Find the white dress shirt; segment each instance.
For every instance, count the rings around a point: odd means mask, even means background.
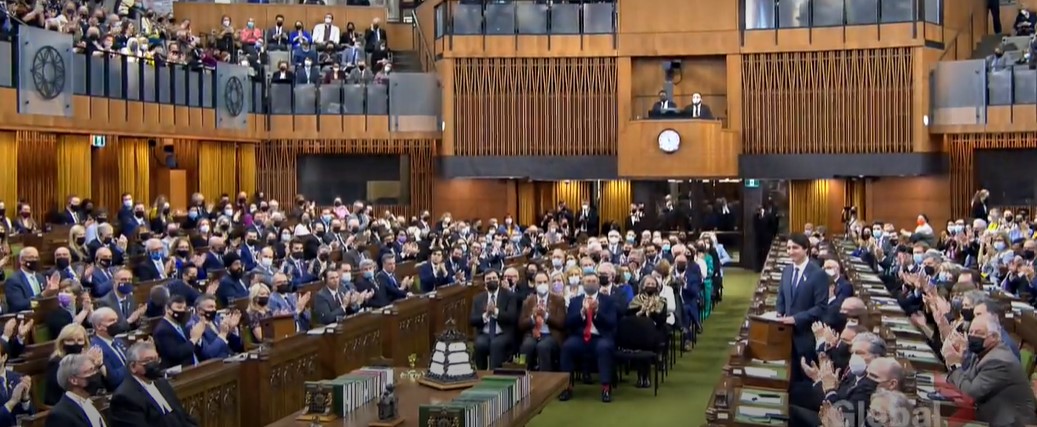
[[[496,318],[499,312],[499,310],[496,305],[499,301],[498,299],[499,293],[499,289],[495,292],[488,294],[487,305],[492,301],[494,304],[494,310],[492,316],[494,318]],[[491,316],[490,314],[483,312],[483,319],[486,324],[483,329],[483,333],[490,334],[490,327],[489,323]],[[500,324],[498,323],[496,326],[496,335],[499,335],[503,332]]]
[[[673,288],[669,286],[661,286],[660,295],[666,303],[666,311],[667,315],[666,322],[669,325],[675,325],[675,317],[676,303],[675,294]]]
[[[162,410],[164,414],[172,412],[172,408],[156,386],[153,381],[144,381],[137,377],[133,376],[134,379],[141,385],[158,407]]]
[[[600,290],[599,293],[593,296],[589,295],[585,295],[585,301],[592,301],[590,302],[596,301],[596,297],[601,295]],[[591,335],[599,335],[599,332],[596,326],[592,320],[591,325]],[[580,330],[582,331],[583,327],[581,326]],[[584,315],[584,321],[586,318]],[[596,312],[595,315],[596,317]]]
[[[84,398],[72,392],[67,392],[64,394],[74,402],[79,405],[90,422],[92,427],[107,427],[101,414],[88,398]]]

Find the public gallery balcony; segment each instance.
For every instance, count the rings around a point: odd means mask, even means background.
[[[1006,52],[1004,56],[1009,59],[1004,62],[980,59],[972,60],[939,62],[931,73],[930,82],[931,91],[930,128],[933,133],[953,133],[1018,132],[1037,131],[1037,65],[1023,49]]]
[[[323,69],[313,84],[303,84],[297,79],[277,81],[271,68],[249,67],[225,62],[179,64],[111,53],[89,55],[72,52],[70,35],[23,26],[18,38],[24,42],[0,42],[0,112],[9,118],[7,127],[41,127],[78,132],[127,134],[145,136],[192,136],[222,139],[387,139],[394,133],[424,134],[413,137],[437,138],[441,131],[441,89],[436,76],[429,73],[396,73],[375,78],[343,79],[326,79]]]

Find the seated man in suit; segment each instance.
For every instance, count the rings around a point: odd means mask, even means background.
[[[470,325],[476,329],[477,333],[474,342],[474,357],[476,366],[479,370],[496,369],[503,365],[507,357],[514,339],[518,302],[510,291],[502,289],[498,275],[495,271],[489,271],[484,274],[485,293],[481,293],[474,298],[470,318]]]
[[[535,294],[530,296],[524,301],[519,318],[519,330],[526,334],[520,347],[520,353],[524,355],[526,359],[527,370],[531,371],[538,366],[540,371],[556,371],[555,359],[560,351],[564,336],[566,310],[564,298],[559,294],[550,292],[549,278],[545,272],[538,272],[534,278]]]
[[[91,259],[96,259],[98,256],[98,251],[102,248],[108,248],[111,252],[111,265],[123,265],[125,249],[121,245],[120,240],[116,240],[114,234],[114,229],[110,224],[102,223],[97,226],[97,234],[95,239],[88,242],[87,245]]]
[[[55,249],[54,256],[55,267],[50,273],[57,273],[62,281],[66,279],[79,282],[80,276],[72,266],[72,260],[71,253],[67,247],[60,247]]]
[[[792,416],[792,425],[816,426],[821,424],[817,411],[824,401],[834,404],[838,404],[848,418],[854,418],[854,411],[861,408],[867,414],[867,406],[877,385],[875,381],[869,377],[867,370],[870,362],[886,355],[886,345],[883,339],[872,333],[865,332],[856,335],[850,347],[850,358],[846,373],[837,371],[830,362],[822,362],[820,367],[802,358],[800,362],[806,375],[813,383],[812,392],[801,399],[796,399],[794,404],[790,407]],[[840,402],[848,402],[845,406]]]
[[[975,318],[970,324],[967,340],[954,333],[944,344],[942,352],[949,371],[947,382],[957,387],[960,391],[974,400],[976,405],[976,420],[988,423],[993,426],[1016,426],[1037,424],[1037,404],[1033,391],[1029,386],[1026,373],[1021,363],[1001,340],[1001,325],[994,316],[984,315]],[[962,367],[965,350],[978,355],[978,360],[966,367]]]
[[[18,255],[19,269],[6,280],[5,291],[9,312],[15,312],[31,310],[31,300],[40,296],[49,286],[50,281],[38,272],[40,267],[38,250],[30,245],[22,248]],[[55,290],[58,282],[55,281]],[[52,276],[57,279],[57,275]]]
[[[264,247],[258,250],[257,257],[257,264],[250,270],[248,270],[248,275],[253,278],[258,276],[262,280],[271,281],[276,272],[273,266],[274,262],[274,252],[272,248],[268,247]]]
[[[107,295],[97,300],[100,307],[110,307],[116,314],[117,320],[114,326],[109,327],[112,336],[129,331],[138,327],[140,320],[145,313],[146,305],[136,303],[133,296],[134,283],[132,275],[128,269],[123,268],[117,271],[114,276],[115,289]]]
[[[384,255],[382,259],[382,263],[383,269],[374,275],[375,291],[374,295],[368,303],[368,307],[376,308],[380,308],[391,304],[397,300],[403,299],[408,297],[410,293],[408,291],[409,287],[412,282],[412,278],[405,278],[401,281],[395,277],[396,259],[394,254],[389,253]],[[374,264],[370,260],[366,262]],[[362,269],[365,263],[361,263]],[[366,271],[361,274],[367,275]]]
[[[300,295],[293,287],[285,274],[281,273],[275,273],[270,280],[269,284],[271,291],[268,309],[275,313],[289,313],[294,314],[299,330],[304,331],[310,329],[310,311],[306,309],[311,297],[311,293],[307,292]],[[267,284],[261,279],[261,283]]]
[[[70,354],[61,359],[57,372],[58,383],[66,391],[56,405],[51,408],[45,422],[44,427],[102,427],[106,425],[100,412],[90,400],[104,385],[99,368],[88,354]]]
[[[158,352],[161,358],[164,370],[176,366],[192,366],[198,363],[197,350],[202,340],[206,325],[200,322],[189,329],[185,328],[191,314],[187,310],[187,304],[183,297],[178,295],[169,296],[166,306],[164,318],[156,323],[152,335]]]
[[[281,271],[285,273],[291,278],[293,285],[300,285],[314,281],[317,278],[311,275],[304,257],[304,243],[300,240],[296,239],[291,241],[289,245],[289,249],[288,258],[285,259],[282,265]]]
[[[685,113],[689,117],[693,119],[712,120],[714,117],[708,105],[704,104],[702,101],[702,97],[700,93],[694,93],[692,96],[692,103],[685,108]]]
[[[90,322],[96,334],[90,339],[92,348],[99,348],[102,353],[103,364],[106,370],[105,380],[105,389],[110,390],[115,390],[121,385],[126,375],[126,349],[123,343],[116,339],[111,330],[118,323],[118,316],[112,308],[102,307],[95,310],[90,317]]]
[[[232,301],[241,298],[248,297],[249,293],[248,289],[248,285],[245,281],[243,266],[239,256],[236,253],[230,252],[223,257],[223,262],[227,267],[227,274],[221,278],[216,295],[221,306],[226,307],[230,306]]]
[[[678,109],[677,104],[671,100],[665,89],[659,92],[659,101],[655,102],[649,112],[649,117],[657,116],[666,113],[676,113]]]
[[[258,233],[254,230],[246,230],[244,234],[244,238],[239,249],[239,254],[245,269],[245,271],[250,271],[256,267],[258,263],[259,254],[258,237]]]
[[[113,276],[111,269],[113,265],[113,253],[108,247],[101,247],[96,251],[93,261],[93,265],[87,267],[84,272],[81,282],[85,287],[89,288],[91,296],[95,298],[100,298],[109,293],[113,288],[112,282]]]
[[[130,375],[115,391],[111,398],[109,410],[109,422],[112,427],[166,426],[197,427],[197,422],[187,412],[180,402],[171,384],[164,378],[160,358],[153,343],[146,341],[139,341],[129,348],[125,355]]]
[[[226,251],[226,246],[225,241],[222,237],[214,236],[208,239],[209,250],[205,255],[201,270],[199,270],[200,279],[206,279],[208,271],[221,270],[227,267],[223,261],[223,258]]]
[[[324,285],[313,298],[312,320],[321,325],[330,325],[349,315],[359,312],[362,303],[366,302],[373,295],[372,291],[363,292],[343,291],[340,286],[341,274],[338,270],[326,270],[324,280]]]
[[[601,397],[602,402],[611,402],[611,388],[613,372],[614,333],[617,325],[619,308],[615,304],[615,299],[599,295],[599,277],[593,273],[586,273],[582,279],[584,294],[572,298],[569,303],[566,318],[566,328],[568,336],[564,342],[561,351],[561,371],[573,373],[577,360],[581,360],[584,373],[588,373],[591,365],[596,359],[600,382],[602,386]],[[570,385],[559,395],[559,400],[566,401],[572,398],[572,389]]]
[[[160,239],[150,239],[145,242],[146,255],[146,259],[142,261],[135,267],[135,272],[139,280],[144,281],[160,280],[168,277],[174,270],[174,263],[168,262],[165,258],[165,248]]]
[[[428,262],[424,263],[420,268],[418,273],[422,292],[425,293],[431,292],[440,287],[450,285],[453,280],[443,261],[443,254],[441,249],[432,249]]]
[[[242,313],[234,309],[227,316],[222,316],[218,313],[215,298],[210,295],[203,295],[195,303],[195,314],[191,322],[189,322],[187,328],[191,329],[194,325],[201,324],[205,325],[203,336],[199,344],[200,361],[212,359],[223,359],[244,351],[243,344],[238,329]]]
[[[470,281],[472,274],[470,262],[464,255],[464,249],[461,244],[455,243],[451,250],[450,258],[447,262],[448,271],[451,277],[454,277],[456,281],[460,280],[461,283]]]
[[[20,374],[12,370],[7,370],[7,362],[10,356],[4,347],[0,346],[0,394],[0,402],[4,402],[0,409],[0,427],[13,427],[17,425],[17,417],[21,415],[31,415],[35,413],[35,409],[31,401],[32,392],[30,376]]]

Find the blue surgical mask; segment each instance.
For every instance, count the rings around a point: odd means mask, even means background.
[[[188,213],[188,217],[193,220],[198,218],[198,213],[195,211],[191,211]]]
[[[162,253],[160,252],[150,252],[149,255],[150,259],[154,261],[161,261],[162,257]]]
[[[662,251],[664,252],[668,252],[671,250],[671,246],[667,244],[662,246]]]
[[[623,281],[625,282],[629,282],[631,278],[631,273],[629,272],[624,272],[623,275]]]
[[[592,267],[586,267],[582,269],[585,274],[593,274],[595,273],[595,269]]]
[[[333,218],[329,215],[324,215],[321,217],[324,222],[330,222],[332,219]]]
[[[119,284],[117,290],[120,294],[125,295],[132,293],[133,289],[133,284],[131,283],[122,283],[124,284]]]
[[[919,264],[921,264],[923,260],[923,254],[913,254],[913,257],[914,263]]]
[[[374,273],[369,271],[363,272],[363,278],[370,280],[374,277]]]
[[[341,277],[340,282],[342,284],[350,284],[351,282],[351,275],[349,274],[345,274]]]
[[[1006,247],[1006,244],[1003,242],[995,242],[993,246],[994,246],[995,250],[999,251],[1004,251]]]

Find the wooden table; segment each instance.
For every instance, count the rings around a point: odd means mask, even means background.
[[[570,376],[565,373],[551,373],[531,372],[531,394],[508,413],[492,427],[513,427],[524,426],[545,407],[556,399],[568,382]],[[418,411],[419,405],[449,401],[459,395],[464,390],[441,391],[411,383],[407,379],[398,380],[396,391],[399,401],[400,412],[406,420],[399,427],[415,427],[419,426]],[[373,400],[345,418],[322,424],[326,426],[357,427],[368,427],[369,423],[377,421],[377,401]],[[272,427],[310,427],[309,421],[297,421],[296,417],[302,414],[302,410],[267,426]],[[404,370],[400,368],[396,368],[397,376]],[[480,376],[488,373],[480,371]]]

